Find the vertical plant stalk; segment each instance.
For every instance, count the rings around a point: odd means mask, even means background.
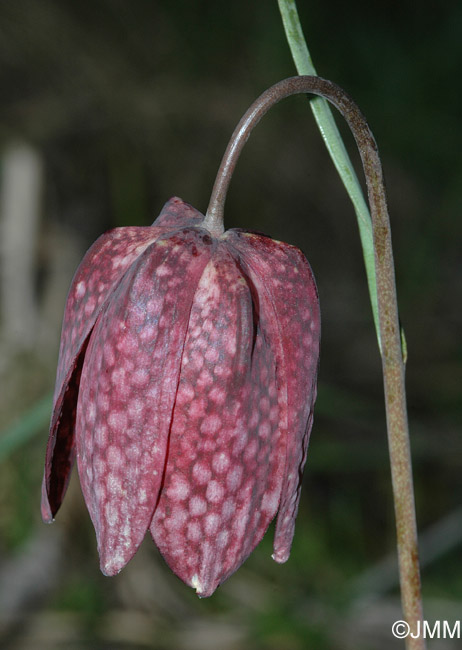
[[[387,422],[397,534],[401,591],[404,616],[412,631],[416,631],[418,623],[422,621],[422,610],[416,524],[404,376],[404,364],[401,346],[390,226],[381,164],[375,140],[363,115],[351,98],[338,86],[317,76],[300,76],[283,80],[265,91],[252,105],[244,115],[235,129],[222,160],[212,192],[204,224],[214,232],[222,232],[224,208],[228,187],[239,156],[253,129],[266,112],[275,104],[286,97],[300,93],[309,93],[324,97],[336,107],[345,119],[353,134],[359,150],[366,178],[372,221],[379,323],[382,346],[382,358]],[[423,650],[425,645],[424,639],[408,636],[406,642],[408,650]]]
[[[310,103],[314,117],[332,160],[351,200],[356,214],[362,247],[371,304],[379,348],[381,351],[381,341],[378,315],[373,238],[371,218],[360,184],[335,122],[334,117],[328,103],[324,98],[318,96],[311,99]],[[317,75],[303,33],[298,14],[295,0],[278,0],[279,7],[286,36],[297,71],[299,75]]]

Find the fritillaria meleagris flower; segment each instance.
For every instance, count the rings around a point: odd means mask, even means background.
[[[262,235],[233,229],[216,238],[202,226],[203,215],[176,197],[169,201],[152,227],[120,227],[101,236],[86,254],[73,279],[66,304],[42,494],[42,516],[51,523],[64,497],[75,455],[85,501],[95,527],[102,570],[107,576],[117,574],[133,556],[148,530],[171,569],[201,596],[208,596],[241,565],[260,540],[277,513],[273,559],[284,563],[290,552],[315,398],[320,332],[318,297],[310,266],[300,250]]]

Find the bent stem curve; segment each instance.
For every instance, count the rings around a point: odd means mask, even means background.
[[[415,511],[404,375],[404,365],[401,344],[390,226],[381,164],[375,140],[363,115],[351,98],[336,84],[316,76],[298,76],[283,80],[266,90],[252,105],[244,115],[234,131],[224,155],[213,188],[204,224],[208,228],[218,232],[223,231],[223,214],[228,187],[239,156],[254,127],[274,104],[293,94],[308,93],[324,97],[336,107],[347,122],[353,134],[359,150],[366,179],[373,229],[373,233],[380,331],[382,346],[381,354],[383,371],[387,424],[396,524],[402,604],[404,616],[412,631],[416,631],[422,619],[422,608]],[[408,636],[406,642],[408,650],[424,650],[425,639]]]

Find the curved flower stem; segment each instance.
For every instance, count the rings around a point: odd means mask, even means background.
[[[219,232],[223,232],[223,214],[227,191],[238,157],[252,130],[263,116],[274,104],[291,95],[301,93],[310,93],[324,97],[338,109],[347,122],[354,136],[360,153],[366,180],[372,219],[380,331],[382,344],[382,360],[388,433],[397,534],[401,591],[404,616],[412,631],[416,632],[418,622],[422,620],[422,611],[416,525],[404,377],[404,366],[400,335],[390,226],[381,164],[376,143],[367,123],[356,104],[340,87],[331,82],[316,76],[299,76],[286,79],[269,88],[256,100],[241,119],[232,136],[222,160],[212,192],[204,224],[210,229]],[[406,642],[409,650],[422,650],[425,646],[425,639],[408,636]]]

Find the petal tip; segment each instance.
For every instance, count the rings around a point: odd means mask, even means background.
[[[113,577],[120,573],[132,558],[138,547],[130,549],[130,552],[117,548],[113,548],[109,551],[107,546],[105,551],[101,550],[101,544],[99,544],[98,549],[100,560],[100,571],[107,577]]]
[[[101,572],[107,577],[112,577],[120,573],[120,572],[124,567],[126,563],[125,559],[119,556],[116,556],[109,559],[101,560],[100,565]]]
[[[191,579],[190,584],[196,591],[197,596],[202,599],[202,598],[206,598],[211,596],[215,592],[217,585],[212,587],[202,584],[197,573]]]
[[[51,512],[48,502],[42,502],[41,507],[41,514],[43,523],[48,524],[50,524],[54,522],[54,518]]]
[[[281,549],[276,551],[271,555],[271,556],[274,561],[280,564],[286,563],[289,558],[290,554],[290,550],[285,550]]]
[[[49,524],[53,524],[55,521],[55,519],[51,516],[52,515],[44,514],[42,510],[42,519],[43,523],[49,525]]]
[[[41,511],[42,521],[46,524],[50,524],[54,522],[54,518],[49,501],[48,496],[45,476],[42,481],[41,504]]]

